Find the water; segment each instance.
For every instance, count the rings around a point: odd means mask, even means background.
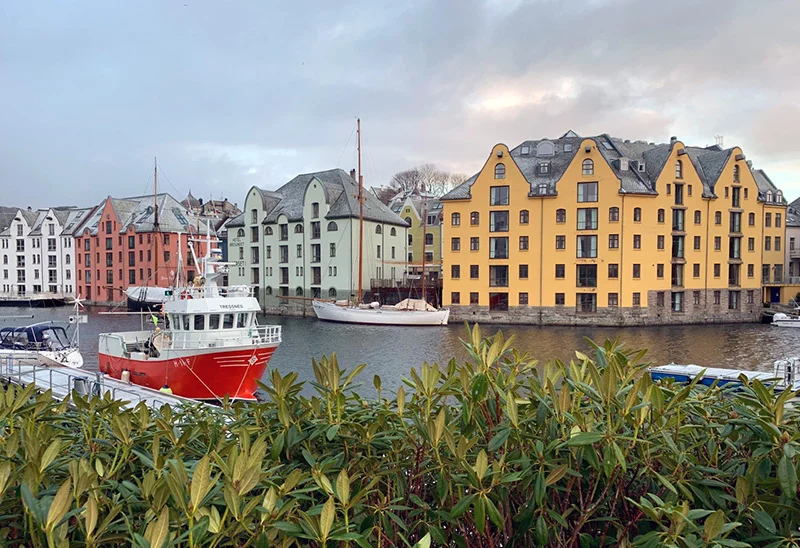
[[[770,371],[774,360],[800,354],[800,329],[780,328],[759,324],[733,324],[727,325],[640,327],[617,328],[596,327],[481,326],[486,336],[502,329],[506,335],[516,335],[515,347],[542,361],[554,358],[569,360],[576,350],[586,351],[590,348],[584,338],[600,341],[618,336],[628,348],[648,348],[647,358],[657,364],[675,363]],[[365,396],[375,395],[371,380],[375,374],[381,375],[384,389],[396,390],[402,377],[408,378],[411,367],[419,368],[424,361],[444,364],[452,357],[464,360],[466,353],[460,341],[467,333],[462,323],[441,327],[397,327],[363,326],[322,322],[315,319],[265,316],[260,321],[283,326],[283,342],[274,354],[269,368],[277,368],[283,373],[296,370],[301,381],[314,380],[311,360],[336,352],[341,367],[351,369],[360,363],[368,364],[359,379],[365,386],[358,391]],[[99,332],[139,330],[142,322],[139,316],[99,314],[108,309],[87,308],[90,323],[81,325],[81,350],[88,370],[97,370],[97,349]],[[0,319],[0,326],[17,325],[48,320],[66,321],[74,312],[70,307],[47,309],[1,308],[0,315],[34,315],[33,319]]]

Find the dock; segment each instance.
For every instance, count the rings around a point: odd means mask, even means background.
[[[54,398],[62,400],[75,391],[82,396],[94,396],[101,397],[109,394],[112,399],[120,401],[124,408],[133,408],[143,403],[155,411],[166,405],[173,407],[201,404],[213,407],[206,403],[121,381],[98,372],[92,372],[61,366],[49,366],[26,363],[9,359],[0,364],[0,382],[25,387],[32,384],[41,392],[51,391]]]

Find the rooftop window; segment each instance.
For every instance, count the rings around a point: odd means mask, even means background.
[[[524,146],[521,146],[520,152],[522,155],[526,155],[530,154],[530,146],[526,145],[522,145]]]
[[[573,148],[573,146],[571,143],[567,143],[565,144],[564,145],[564,152],[572,152]]]
[[[554,144],[550,141],[541,141],[537,146],[537,156],[550,156],[554,155],[555,149]]]

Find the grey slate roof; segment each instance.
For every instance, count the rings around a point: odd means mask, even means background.
[[[527,140],[509,151],[510,155],[530,185],[530,195],[542,194],[541,189],[546,187],[546,194],[555,194],[558,190],[558,184],[577,153],[583,139],[592,140],[603,157],[620,180],[620,193],[643,194],[658,194],[660,189],[656,188],[656,182],[663,170],[674,168],[665,165],[672,152],[675,142],[657,144],[644,141],[633,141],[616,138],[606,134],[590,137],[581,137],[571,130],[558,139]],[[715,145],[710,147],[686,147],[686,156],[698,173],[703,185],[703,197],[715,197],[714,187],[734,149],[724,150]],[[477,180],[477,173],[462,184],[443,196],[442,200],[469,199],[471,185]],[[752,170],[759,188],[759,197],[770,188],[775,194],[778,190],[761,170]],[[539,155],[536,150],[543,143],[551,143],[555,152],[551,155]],[[541,173],[539,166],[543,163],[549,164],[549,168],[546,173]],[[622,169],[623,160],[627,161],[629,169]],[[528,149],[528,153],[523,155],[523,149]]]
[[[326,219],[349,218],[359,217],[358,190],[357,184],[349,174],[341,169],[323,171],[298,175],[274,192],[261,190],[267,214],[263,222],[265,224],[275,223],[279,215],[284,214],[290,222],[302,220],[303,208],[303,201],[307,185],[314,179],[323,186],[329,208]],[[406,223],[386,205],[379,201],[374,194],[364,190],[364,220],[406,227]]]
[[[41,209],[33,211],[18,209],[13,210],[4,210],[0,211],[0,235],[5,236],[10,236],[10,225],[19,213],[31,227],[28,236],[44,236],[43,227],[47,220],[50,209]],[[92,208],[59,207],[52,209],[53,215],[62,229],[59,235],[72,235],[76,226],[76,221],[88,213]]]
[[[244,217],[244,213],[242,213],[233,217],[225,223],[225,227],[245,227]]]
[[[153,232],[155,219],[154,210],[154,199],[152,195],[117,198],[110,197],[112,207],[116,213],[119,224],[119,233],[125,233],[129,225],[133,225],[135,232]],[[186,232],[190,226],[197,230],[202,234],[206,234],[207,222],[198,217],[170,195],[165,193],[156,195],[159,214],[159,231],[172,233]],[[107,200],[103,200],[95,209],[76,229],[82,232],[85,228],[89,228],[91,234],[96,236],[101,219],[100,216]],[[209,231],[214,234],[213,226]]]

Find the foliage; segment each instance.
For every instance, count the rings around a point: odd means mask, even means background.
[[[468,362],[412,369],[407,385],[389,398],[376,375],[377,397],[368,402],[354,392],[354,379],[364,365],[346,375],[333,356],[314,363],[316,396],[305,398],[296,374],[271,371],[266,403],[203,407],[124,410],[110,399],[72,397],[71,401],[53,402],[49,396],[10,387],[0,393],[0,543],[5,546],[209,546],[536,546],[798,546],[798,411],[785,403],[790,393],[777,396],[757,381],[736,392],[713,387],[653,383],[644,372],[643,352],[630,352],[614,341],[593,347],[593,357],[578,353],[570,364],[555,362],[540,367],[499,334],[484,340],[477,325],[467,339]]]

